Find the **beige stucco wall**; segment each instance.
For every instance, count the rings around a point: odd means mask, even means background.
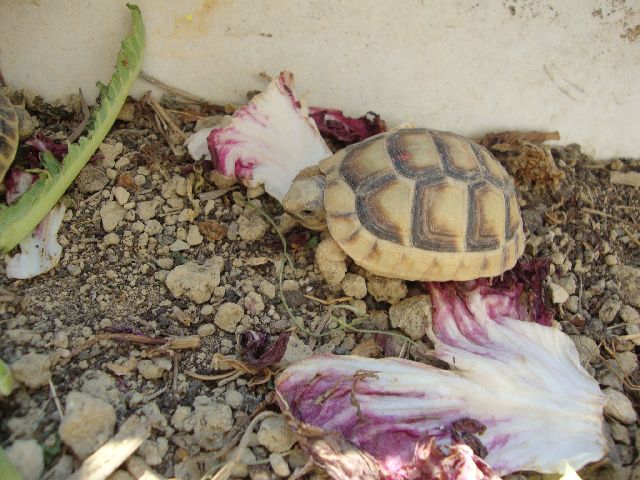
[[[393,0],[186,0],[140,0],[148,34],[148,46],[143,69],[150,74],[196,94],[223,101],[243,101],[246,91],[264,86],[259,73],[275,74],[284,68],[295,72],[299,91],[306,92],[310,104],[343,108],[352,115],[374,109],[392,125],[404,121],[471,135],[499,129],[558,129],[564,142],[578,142],[600,158],[640,155],[640,0]],[[93,97],[95,81],[107,81],[119,42],[129,29],[128,11],[121,0],[0,0],[0,69],[10,86],[33,89],[51,99],[81,89]],[[140,80],[135,91],[139,93],[150,87]]]

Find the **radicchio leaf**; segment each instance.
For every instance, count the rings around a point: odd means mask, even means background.
[[[602,457],[607,449],[602,431],[604,398],[597,384],[582,367],[575,347],[570,338],[559,330],[529,321],[528,312],[513,294],[516,283],[509,288],[472,282],[464,283],[429,284],[434,308],[433,329],[427,333],[435,345],[435,356],[452,367],[448,370],[397,358],[373,359],[360,357],[327,355],[311,357],[289,367],[277,378],[276,385],[283,410],[298,422],[338,435],[374,460],[382,478],[407,479],[457,479],[496,478],[487,473],[441,475],[427,474],[426,466],[416,463],[416,452],[433,441],[447,458],[454,452],[460,453],[465,465],[484,465],[479,457],[486,452],[486,462],[498,476],[527,469],[551,474],[562,472],[566,463],[577,469]],[[439,457],[430,455],[429,467],[440,467]],[[335,470],[347,460],[329,460]],[[335,479],[347,478],[348,473],[335,474],[328,470]]]
[[[284,357],[290,334],[286,332],[280,334],[276,341],[269,345],[268,342],[268,333],[260,331],[251,330],[241,333],[239,339],[239,346],[244,360],[251,365],[257,368],[265,368],[278,362]]]
[[[186,143],[190,154],[194,160],[211,159],[215,168],[225,175],[238,178],[250,186],[263,184],[267,193],[281,201],[296,175],[305,168],[315,165],[332,154],[309,115],[307,105],[295,95],[293,74],[283,71],[263,92],[253,97],[249,103],[235,111],[225,124],[196,132]]]
[[[383,132],[386,130],[386,125],[379,115],[373,112],[369,112],[363,116],[355,118],[345,116],[342,110],[317,107],[310,107],[310,114],[323,137],[329,140],[337,147],[341,148],[356,143]]]

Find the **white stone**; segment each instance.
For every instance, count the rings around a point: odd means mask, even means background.
[[[296,441],[283,415],[274,415],[263,420],[258,431],[257,436],[258,442],[270,452],[275,453],[282,453],[290,449]]]
[[[118,203],[119,204],[123,206],[128,202],[130,195],[130,194],[125,188],[118,186],[113,189],[112,193],[113,193],[114,197]]]
[[[22,439],[16,441],[6,449],[6,454],[9,459],[15,466],[22,476],[24,480],[40,480],[44,471],[44,453],[42,447],[34,440],[30,439],[26,440]],[[0,473],[0,477],[9,479],[9,476],[5,477]]]
[[[109,201],[104,204],[101,208],[99,213],[101,218],[103,228],[106,232],[110,232],[117,228],[118,224],[124,219],[126,212],[124,208],[115,201]]]
[[[66,398],[66,404],[65,415],[60,424],[58,432],[63,443],[70,447],[80,459],[84,459],[95,451],[113,435],[116,419],[115,410],[110,404],[104,401],[76,391],[70,391]]]
[[[211,298],[214,288],[218,286],[220,282],[220,273],[223,263],[222,257],[216,257],[202,265],[191,262],[175,267],[166,277],[165,282],[167,287],[175,297],[186,296],[196,303],[201,304],[206,302]]]

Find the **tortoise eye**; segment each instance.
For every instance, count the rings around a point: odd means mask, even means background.
[[[310,209],[305,209],[301,211],[302,215],[308,216],[313,215],[314,212]]]

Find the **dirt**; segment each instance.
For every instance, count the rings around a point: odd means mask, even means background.
[[[264,330],[274,338],[292,326],[278,292],[278,269],[284,252],[279,234],[265,218],[271,218],[284,232],[295,268],[285,267],[283,295],[296,317],[314,330],[326,321],[327,306],[320,301],[341,296],[326,284],[314,263],[314,250],[321,238],[298,226],[289,229],[279,203],[258,191],[236,186],[230,188],[203,163],[190,161],[170,129],[161,132],[149,103],[131,101],[107,138],[105,147],[89,163],[98,177],[73,186],[63,199],[69,208],[58,238],[64,247],[62,261],[52,272],[27,281],[11,281],[0,271],[0,357],[10,364],[31,353],[46,354],[51,380],[21,387],[9,397],[0,399],[0,438],[5,447],[21,439],[35,439],[45,450],[45,478],[65,478],[82,460],[58,435],[68,393],[79,390],[110,404],[116,415],[114,431],[133,413],[155,418],[150,438],[136,453],[155,472],[166,477],[199,478],[217,462],[215,452],[237,440],[256,411],[266,407],[273,384],[268,375],[256,386],[251,373],[216,381],[191,376],[220,374],[213,364],[214,354],[237,355],[237,335],[246,330]],[[549,148],[539,146],[557,167],[550,175],[518,175],[518,191],[528,238],[525,256],[551,259],[547,303],[567,293],[562,303],[553,304],[560,329],[577,339],[592,338],[598,350],[585,363],[602,387],[619,391],[638,409],[640,377],[637,360],[640,331],[638,321],[639,285],[629,284],[627,267],[640,268],[640,196],[636,187],[611,184],[611,171],[640,171],[639,160],[622,159],[596,164],[575,145]],[[606,459],[580,473],[588,479],[640,478],[637,462],[640,440],[637,419],[627,423],[606,416],[611,449]],[[285,437],[261,443],[256,435],[243,458],[250,466],[235,470],[236,476],[257,479],[275,478],[304,465],[306,456]],[[187,296],[174,297],[164,282],[174,267],[193,262],[200,265],[219,257],[219,282],[195,301]],[[347,354],[355,348],[364,352],[370,334],[337,331],[319,340],[297,331],[298,350]],[[79,114],[34,103],[29,110],[47,134],[64,139],[79,121]],[[188,136],[200,121],[225,109],[173,103],[166,107],[181,130]],[[533,147],[495,150],[508,170],[532,166],[531,158],[523,159]],[[390,305],[367,295],[351,304],[370,313],[372,320],[388,312]],[[106,233],[100,211],[108,203],[121,214],[112,231]],[[186,340],[186,348],[140,343],[168,337]],[[253,196],[266,217],[245,204],[247,195]],[[423,294],[418,285],[408,284],[409,295]],[[198,419],[215,423],[202,428],[192,424]],[[325,478],[318,470],[303,478]],[[376,328],[390,328],[385,320],[376,322]]]

